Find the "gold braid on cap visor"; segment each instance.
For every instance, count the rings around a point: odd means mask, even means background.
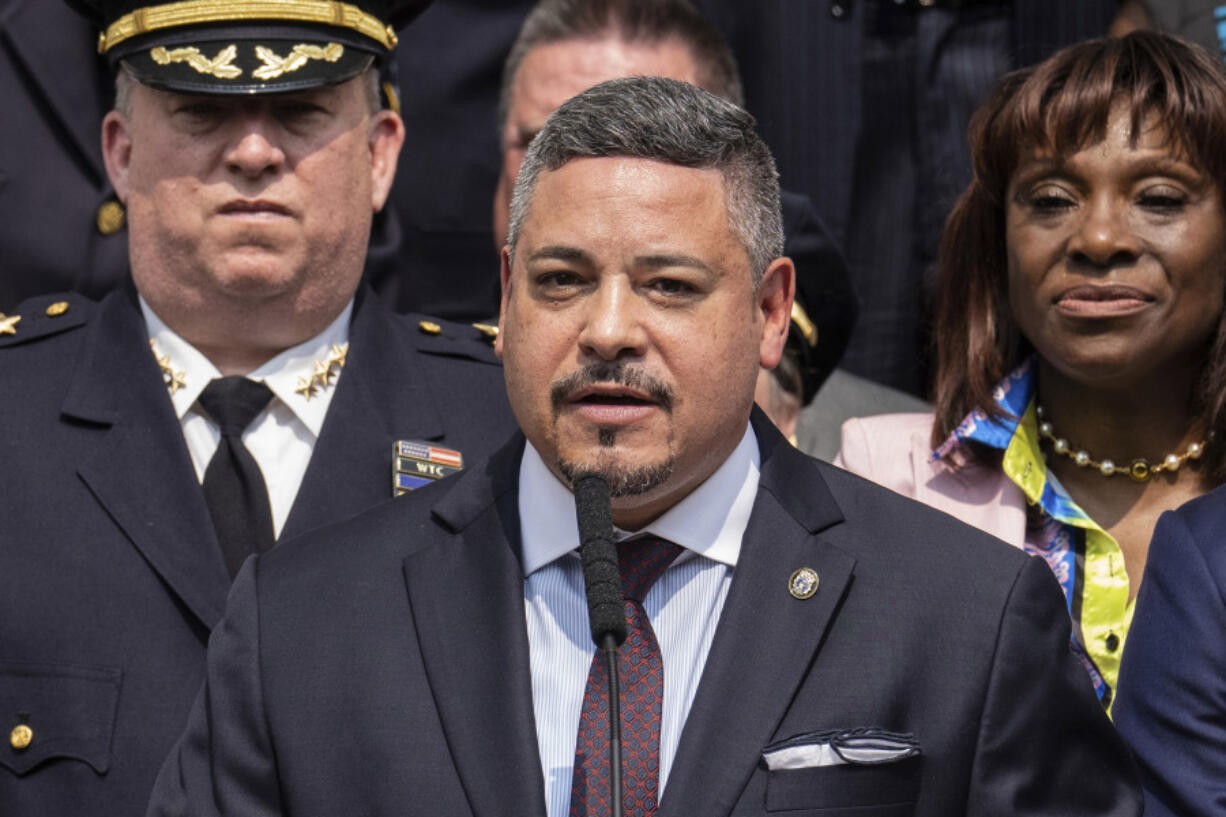
[[[393,29],[373,16],[348,3],[318,0],[185,0],[183,1],[140,8],[122,17],[99,34],[98,51],[103,53],[129,38],[154,31],[206,23],[269,21],[314,23],[350,29],[360,33],[379,43],[389,50],[394,48],[398,39]]]

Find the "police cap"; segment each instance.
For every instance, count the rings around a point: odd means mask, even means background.
[[[343,82],[358,75],[388,55],[397,43],[396,31],[404,27],[428,5],[431,0],[354,0],[348,3],[325,0],[188,0],[152,4],[147,0],[67,0],[99,29],[98,48],[114,69],[122,63],[141,83],[157,88],[188,93],[221,94],[251,94],[295,91]]]

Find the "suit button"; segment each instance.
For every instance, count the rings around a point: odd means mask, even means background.
[[[13,749],[20,751],[25,749],[31,744],[33,737],[33,731],[27,724],[20,724],[13,728],[10,734],[10,743]]]
[[[1108,635],[1105,641],[1106,649],[1110,652],[1115,652],[1119,647],[1120,640],[1116,634],[1112,633]]]
[[[112,200],[102,204],[97,211],[96,222],[97,229],[102,235],[107,236],[114,234],[123,228],[125,219],[125,212],[122,204]]]

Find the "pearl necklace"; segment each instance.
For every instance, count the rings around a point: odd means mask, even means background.
[[[1095,461],[1085,449],[1073,452],[1068,441],[1055,435],[1051,423],[1046,420],[1044,409],[1036,405],[1039,436],[1052,441],[1052,447],[1055,453],[1068,457],[1081,467],[1094,467],[1104,476],[1112,476],[1118,474],[1126,474],[1136,482],[1143,483],[1156,473],[1177,471],[1188,459],[1197,460],[1202,456],[1207,440],[1192,443],[1180,454],[1171,453],[1165,456],[1160,463],[1152,464],[1144,458],[1137,457],[1126,467],[1119,467],[1110,459]]]

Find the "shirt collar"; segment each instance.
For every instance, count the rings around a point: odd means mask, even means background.
[[[1037,379],[1034,358],[1030,357],[1018,366],[995,387],[992,397],[997,406],[1003,411],[1003,416],[989,417],[981,409],[975,409],[964,418],[941,446],[934,451],[932,460],[942,460],[957,452],[964,443],[973,441],[994,449],[1003,451],[1008,448],[1029,406],[1034,393]]]
[[[734,567],[756,495],[760,474],[760,451],[753,430],[748,427],[739,444],[719,468],[691,493],[641,531],[631,534],[616,528],[618,540],[643,533],[651,533],[715,561]],[[528,442],[521,462],[519,501],[525,577],[579,547],[574,499],[569,489],[553,475],[532,445]]]
[[[319,334],[282,352],[246,376],[253,380],[264,382],[274,394],[314,436],[318,437],[340,374],[333,381],[332,387],[317,390],[311,400],[297,391],[301,381],[309,381],[314,374],[316,362],[327,360],[333,345],[342,346],[347,342],[353,304],[352,299],[334,321]],[[163,358],[175,374],[181,373],[183,386],[169,394],[176,413],[181,421],[192,408],[208,381],[223,376],[207,357],[167,326],[141,296],[139,300],[149,337],[158,355]]]
[[[1001,467],[1006,476],[1020,488],[1030,504],[1038,506],[1049,516],[1062,522],[1080,527],[1099,527],[1075,502],[1047,467],[1040,443],[1034,406],[1037,381],[1037,368],[1033,356],[1024,361],[996,386],[993,393],[994,402],[1007,414],[999,417],[987,417],[979,408],[969,413],[949,437],[932,455],[933,461],[955,462],[966,457],[964,443],[973,441],[1002,452]]]

